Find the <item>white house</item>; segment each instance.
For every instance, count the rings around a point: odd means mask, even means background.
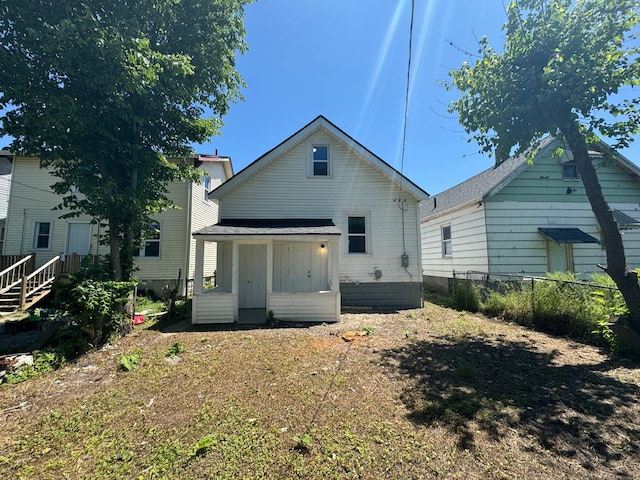
[[[596,264],[606,264],[606,256],[601,240],[600,229],[586,196],[570,150],[565,149],[562,156],[553,155],[560,143],[552,137],[547,137],[541,144],[532,164],[528,163],[524,156],[513,157],[420,204],[423,270],[425,286],[446,289],[454,271],[461,274],[471,271],[499,274],[517,273],[544,276],[547,272],[569,271],[581,276],[602,271]],[[640,168],[601,142],[590,146],[589,152],[606,199],[613,210],[623,237],[628,268],[640,266],[640,225],[635,219],[640,218]]]
[[[135,258],[136,275],[142,287],[160,295],[165,286],[174,287],[181,271],[181,293],[185,293],[187,284],[192,281],[195,270],[195,242],[190,233],[209,225],[218,218],[218,205],[208,198],[208,192],[234,175],[230,158],[216,155],[196,155],[187,159],[202,171],[204,181],[200,183],[183,181],[172,182],[168,187],[168,196],[178,208],[163,212],[155,216],[151,229],[156,233],[145,240]],[[99,243],[102,228],[88,216],[65,219],[59,218],[69,210],[51,210],[61,203],[61,197],[53,192],[50,187],[56,180],[47,169],[41,169],[39,159],[35,157],[13,156],[12,184],[8,204],[3,255],[17,255],[36,254],[36,268],[62,253],[82,255],[105,255],[109,253],[108,246]],[[208,279],[213,279],[216,266],[216,245],[210,245],[202,262],[201,269],[203,276]]]
[[[429,195],[324,117],[319,116],[212,192],[209,197],[219,203],[220,221],[195,232],[197,268],[202,268],[203,251],[209,242],[218,242],[217,287],[204,291],[196,270],[192,323],[264,322],[269,315],[281,320],[310,321],[338,321],[342,305],[376,309],[409,308],[421,306],[421,262],[419,237],[418,204]]]

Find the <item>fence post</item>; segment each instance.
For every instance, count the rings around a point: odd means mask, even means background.
[[[533,277],[531,279],[531,302],[532,314],[532,318],[534,317],[535,313],[535,296],[534,292],[535,288],[535,281]]]

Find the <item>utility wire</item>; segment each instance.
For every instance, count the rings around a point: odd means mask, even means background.
[[[415,0],[412,0],[411,5],[411,11],[409,35],[408,59],[406,88],[405,95],[405,103],[403,123],[403,132],[402,143],[401,160],[400,173],[402,174],[401,183],[403,179],[403,170],[405,154],[406,139],[407,123],[410,87],[412,51],[412,43],[414,20]]]

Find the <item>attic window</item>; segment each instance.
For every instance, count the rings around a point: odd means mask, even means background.
[[[329,145],[312,145],[312,176],[330,176],[329,161]]]
[[[562,176],[563,180],[579,180],[580,178],[575,162],[567,162],[562,164]]]

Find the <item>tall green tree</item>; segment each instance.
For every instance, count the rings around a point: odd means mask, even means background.
[[[594,167],[588,153],[588,145],[597,139],[597,133],[613,139],[616,147],[626,147],[640,130],[640,101],[634,89],[620,89],[640,86],[640,51],[637,32],[640,21],[640,4],[635,0],[516,0],[508,4],[505,43],[502,52],[495,51],[485,37],[480,41],[478,59],[451,72],[450,88],[457,88],[463,95],[450,105],[450,111],[458,114],[460,123],[479,144],[483,152],[497,152],[497,161],[503,161],[508,154],[529,151],[532,156],[539,142],[545,135],[552,134],[561,138],[572,152],[590,204],[601,229],[606,252],[607,264],[604,268],[619,287],[629,309],[633,330],[640,333],[640,290],[636,273],[627,269],[622,239],[611,210],[604,196]]]
[[[61,206],[72,209],[71,215],[87,214],[108,227],[105,241],[109,243],[113,280],[127,279],[131,276],[136,239],[149,223],[152,215],[170,206],[166,186],[171,180],[196,178],[196,171],[186,163],[168,162],[168,158],[182,158],[192,152],[190,144],[204,142],[219,131],[222,116],[227,112],[230,103],[241,99],[242,79],[235,67],[236,54],[245,52],[244,7],[250,0],[1,0],[0,5],[0,108],[4,109],[1,117],[0,132],[14,138],[10,148],[16,153],[38,156],[59,180],[51,187],[64,198]]]

